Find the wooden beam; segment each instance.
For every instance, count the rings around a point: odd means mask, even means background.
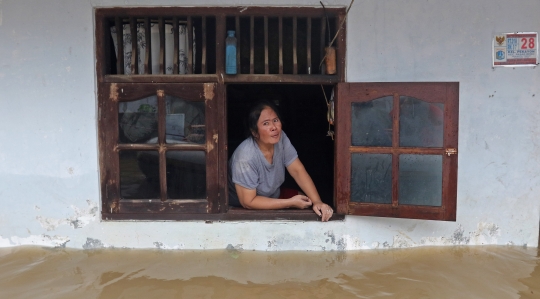
[[[123,25],[121,19],[122,18],[116,17],[115,20],[115,24],[117,40],[117,74],[122,75],[120,74],[124,74],[124,52],[123,31]]]
[[[193,28],[192,20],[191,16],[187,16],[187,29],[188,41],[187,66],[187,74],[192,74],[193,72],[193,41],[194,43]]]
[[[159,19],[159,37],[160,43],[159,62],[160,66],[159,67],[159,73],[161,74],[165,74],[166,72],[165,54],[165,27],[164,20],[161,16]]]
[[[131,74],[133,75],[138,74],[138,57],[137,36],[137,28],[136,19],[134,18],[130,18],[130,22],[131,42],[132,47],[131,62]]]
[[[152,59],[151,55],[152,51],[151,46],[151,25],[149,17],[144,19],[145,33],[145,40],[146,46],[145,51],[144,74],[151,74],[152,72]]]
[[[179,27],[178,18],[174,16],[173,21],[173,40],[174,44],[173,57],[173,74],[179,74]]]

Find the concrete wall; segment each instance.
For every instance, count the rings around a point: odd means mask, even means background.
[[[540,75],[538,68],[491,68],[491,40],[495,32],[540,31],[540,2],[536,0],[505,1],[499,0],[464,1],[418,0],[356,1],[348,18],[347,82],[436,81],[460,81],[459,157],[457,222],[451,222],[348,216],[345,220],[327,223],[274,221],[268,222],[231,222],[206,224],[202,222],[101,222],[100,217],[99,173],[97,143],[93,8],[112,6],[144,6],[148,1],[60,0],[0,0],[0,242],[0,247],[29,244],[83,248],[109,247],[210,249],[228,247],[262,250],[332,250],[462,244],[508,244],[537,246],[539,229],[540,179]],[[205,6],[210,5],[296,5],[319,6],[319,1],[296,0],[290,1],[176,1],[156,0],[151,5]],[[349,0],[325,1],[326,5],[348,6]]]

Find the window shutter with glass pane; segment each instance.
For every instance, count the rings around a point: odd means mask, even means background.
[[[456,221],[457,175],[458,107],[459,83],[341,83],[337,85],[336,138],[336,200],[338,213],[358,215]]]

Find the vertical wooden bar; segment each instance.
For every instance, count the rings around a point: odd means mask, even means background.
[[[187,67],[187,74],[192,74],[193,72],[193,47],[194,43],[193,28],[192,20],[191,16],[187,16],[187,30],[188,40]]]
[[[104,84],[109,90],[103,90],[104,93],[108,91],[108,97],[103,107],[102,113],[103,125],[108,128],[115,128],[103,133],[103,136],[105,140],[105,145],[107,149],[105,158],[107,163],[105,166],[106,168],[105,186],[107,199],[109,206],[105,212],[116,213],[120,212],[120,207],[119,203],[121,194],[120,189],[120,170],[119,155],[120,153],[117,148],[119,137],[119,130],[118,109],[119,97],[121,93],[117,84],[115,82],[110,84]]]
[[[250,19],[250,74],[254,74],[254,16],[251,16]]]
[[[215,64],[216,62],[216,74],[225,74],[225,41],[227,34],[226,30],[226,26],[221,26],[218,24],[226,24],[226,19],[225,15],[216,15],[215,33],[215,37],[216,45],[215,51],[216,59]]]
[[[133,75],[138,74],[138,60],[137,33],[137,28],[136,19],[134,18],[130,18],[130,22],[131,40],[132,47],[131,66],[131,74]]]
[[[179,29],[178,18],[174,16],[173,21],[173,39],[174,43],[173,58],[173,74],[179,74]]]
[[[268,43],[268,17],[266,16],[264,16],[264,37],[265,49],[264,47],[265,53],[265,74],[269,74],[269,62]]]
[[[206,74],[207,72],[206,58],[207,52],[206,45],[207,41],[206,40],[206,16],[203,16],[202,19],[202,28],[201,32],[202,36],[202,51],[201,66],[201,70],[202,74]]]
[[[346,18],[346,14],[340,14],[337,19],[336,30],[339,30],[339,25],[343,23],[343,25],[338,35],[335,45],[337,47],[336,52],[336,59],[337,75],[342,83],[345,79],[345,66],[346,60],[345,62],[346,50],[345,52],[346,46],[346,38],[347,34],[346,29],[346,22],[343,22],[344,18]]]
[[[237,69],[237,73],[240,74],[241,72],[241,61],[240,63],[241,54],[240,56],[241,50],[241,35],[240,20],[239,16],[236,16],[235,21],[237,44],[236,59]]]
[[[308,17],[307,20],[307,41],[306,48],[307,54],[306,52],[307,60],[307,74],[311,74],[312,70],[311,69],[311,63],[312,65],[311,58],[311,40],[312,22],[311,17]]]
[[[295,15],[293,18],[293,74],[295,74],[295,76],[298,72],[297,55],[297,18]]]
[[[145,69],[145,74],[151,74],[152,72],[152,59],[151,55],[152,51],[151,46],[151,25],[150,20],[148,17],[144,19],[145,25],[145,40],[146,44],[145,55],[145,61],[144,65]]]
[[[283,74],[283,20],[281,16],[279,18],[278,32],[279,30],[279,74]]]
[[[325,48],[326,44],[325,39],[327,22],[326,21],[326,17],[322,17],[321,20],[321,26],[320,45],[320,62],[322,62],[324,60],[325,54]],[[320,69],[318,70],[320,74],[323,74],[323,70],[319,67]],[[320,63],[319,62],[319,66],[322,66],[322,64]]]
[[[227,110],[226,91],[226,84],[217,84],[216,89],[216,101],[214,102],[217,109],[214,115],[218,119],[217,124],[218,140],[218,160],[217,162],[219,166],[218,177],[219,208],[218,212],[225,213],[228,209],[228,184],[227,180],[228,166],[227,139],[228,141],[227,128]]]
[[[166,176],[167,172],[166,165],[166,151],[164,145],[166,141],[166,118],[167,110],[166,112],[165,94],[164,90],[157,90],[158,110],[158,144],[160,145],[159,152],[159,166],[160,188],[160,195],[161,201],[167,201],[167,180]]]
[[[334,179],[334,204],[338,214],[349,214],[349,202],[351,193],[350,186],[350,181],[352,153],[350,152],[351,142],[351,105],[353,97],[350,94],[350,83],[338,83],[336,86],[335,118],[343,121],[336,122],[335,127],[336,136],[335,140],[334,169],[335,174]]]
[[[124,51],[123,32],[123,28],[122,21],[119,16],[115,18],[115,23],[117,42],[117,74],[124,74]]]
[[[398,213],[397,212],[398,203],[399,193],[399,154],[394,151],[392,155],[392,207],[394,208],[394,212]],[[393,119],[392,140],[392,146],[394,150],[399,148],[399,95],[400,94],[394,93],[393,98],[392,121]]]
[[[159,69],[159,73],[161,74],[165,74],[166,69],[165,60],[165,27],[164,20],[161,16],[159,19],[159,32],[160,44],[159,65],[160,63]]]

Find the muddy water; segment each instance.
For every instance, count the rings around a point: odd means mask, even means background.
[[[540,298],[540,260],[535,249],[526,249],[519,247],[470,247],[429,247],[406,249],[372,250],[353,252],[275,252],[234,251],[180,251],[111,249],[95,250],[52,249],[32,247],[0,248],[0,298],[209,298],[451,298]]]

